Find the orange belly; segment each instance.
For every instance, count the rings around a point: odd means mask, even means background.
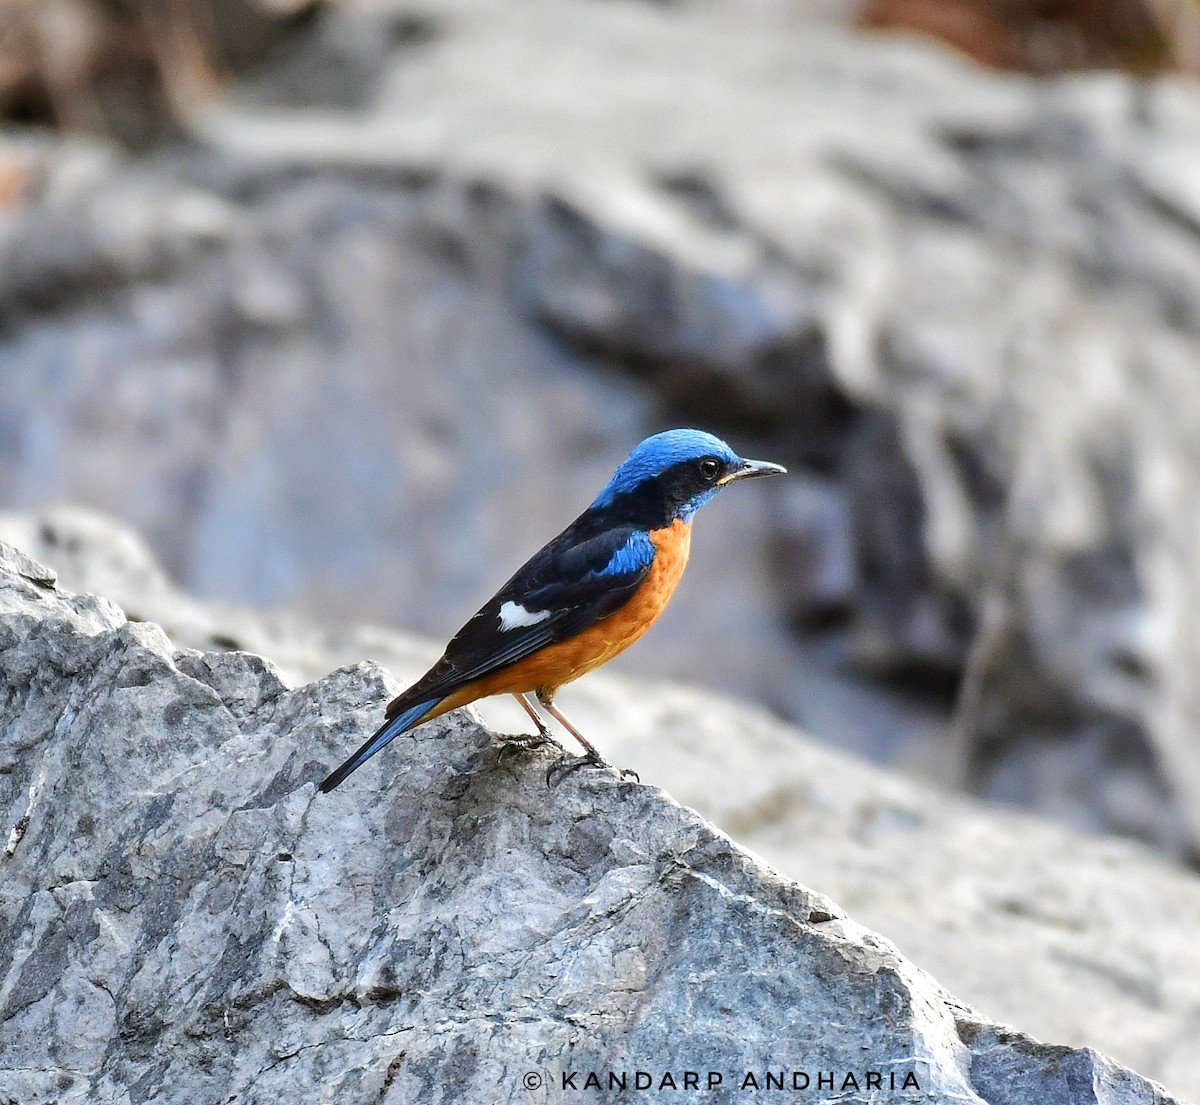
[[[689,555],[691,523],[677,519],[669,526],[649,533],[656,552],[646,579],[625,605],[573,637],[547,646],[533,654],[473,683],[445,699],[422,720],[426,720],[478,699],[497,694],[537,692],[546,698],[551,698],[558,687],[583,675],[611,659],[639,639],[660,615],[681,577]]]

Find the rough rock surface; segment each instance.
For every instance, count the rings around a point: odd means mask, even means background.
[[[931,978],[823,896],[787,880],[657,789],[595,772],[546,791],[543,755],[500,751],[496,736],[463,712],[426,727],[330,798],[315,798],[313,783],[362,734],[395,684],[372,663],[343,668],[308,686],[290,690],[271,663],[249,653],[177,649],[155,624],[129,621],[111,601],[56,590],[53,572],[7,545],[0,546],[0,802],[9,836],[0,889],[0,1100],[20,1102],[271,1101],[302,1083],[321,1087],[324,1101],[604,1100],[585,1087],[587,1072],[629,1072],[722,1074],[718,1092],[671,1092],[671,1100],[738,1100],[746,1073],[808,1072],[810,1101],[1170,1102],[1166,1092],[1091,1050],[1047,1045],[992,1023],[948,996]],[[742,808],[754,835],[783,821],[763,808],[809,787],[810,833],[851,831],[865,885],[897,882],[897,854],[965,830],[968,838],[944,849],[942,910],[966,899],[972,862],[1015,907],[1000,912],[1027,944],[1040,923],[1072,930],[1077,957],[1094,970],[1094,929],[1119,920],[1120,903],[1094,917],[1058,872],[1026,915],[1019,859],[1000,876],[986,864],[987,815],[916,808],[915,791],[808,747],[760,716],[682,694],[630,695],[623,714],[650,709],[657,739],[613,743],[625,716],[605,735],[611,756],[649,770],[687,763],[685,737],[697,737],[710,756],[745,743],[774,782]],[[1101,865],[1152,916],[1165,904],[1166,867],[1134,847],[1075,842],[1070,873]],[[67,572],[94,569],[134,596],[157,571],[132,539],[104,541],[93,518],[90,545],[58,543]],[[1001,816],[1003,833],[1047,855],[1056,833]],[[922,1091],[870,1093],[868,1073],[913,1071]],[[175,618],[196,628],[200,606],[175,602]],[[169,587],[151,584],[149,601],[170,614]],[[1037,950],[1028,955],[1030,989],[1045,983]],[[221,634],[255,632],[256,617],[244,613]],[[805,783],[781,770],[788,759],[809,762]],[[1140,886],[1124,883],[1137,861],[1151,872]],[[836,1071],[836,1089],[815,1087],[820,1071]],[[1166,973],[1146,980],[1169,1002]],[[739,804],[727,790],[717,801],[729,817]],[[623,696],[608,680],[608,712]],[[560,1089],[574,1071],[579,1093]]]
[[[0,356],[7,384],[0,436],[0,495],[18,507],[68,497],[115,510],[142,527],[185,581],[203,593],[382,617],[439,634],[585,501],[632,438],[665,421],[699,421],[793,467],[791,487],[748,488],[711,509],[692,573],[647,664],[737,687],[824,735],[987,794],[1190,853],[1200,838],[1200,698],[1194,625],[1200,610],[1200,415],[1194,368],[1200,335],[1200,94],[1191,84],[1105,75],[1045,82],[983,73],[940,49],[812,23],[783,33],[724,8],[581,0],[451,0],[427,5],[380,1],[323,26],[301,62],[280,63],[240,100],[197,124],[199,146],[128,165],[72,149],[30,150],[27,201],[0,234]],[[339,74],[349,93],[296,106],[297,73]]]

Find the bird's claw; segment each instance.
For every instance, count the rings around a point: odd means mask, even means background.
[[[588,766],[605,767],[610,766],[599,755],[588,753],[583,755],[571,756],[563,756],[550,766],[546,774],[546,783],[548,787],[554,787],[569,774],[582,767]]]
[[[530,751],[550,745],[565,753],[561,744],[548,733],[540,733],[536,734],[524,734],[502,735],[501,739],[500,756],[503,757],[509,750]]]
[[[583,767],[591,767],[612,768],[611,764],[595,753],[587,753],[576,756],[564,756],[551,765],[546,774],[546,783],[548,787],[555,787],[569,774]],[[620,769],[619,773],[622,780],[629,777],[640,783],[640,778],[636,772],[631,769]]]

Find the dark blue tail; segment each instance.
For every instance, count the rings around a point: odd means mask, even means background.
[[[339,785],[360,766],[397,736],[401,734],[411,727],[442,699],[436,698],[415,705],[388,720],[350,757],[321,783],[319,789],[320,793],[328,793]]]

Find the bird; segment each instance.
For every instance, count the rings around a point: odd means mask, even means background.
[[[550,743],[563,750],[528,698],[529,694],[579,742],[585,753],[571,758],[565,754],[547,772],[547,781],[584,766],[611,766],[553,703],[558,689],[611,659],[641,637],[662,612],[679,581],[689,557],[692,522],[696,511],[727,485],[743,479],[786,473],[782,465],[739,457],[722,439],[700,429],[680,428],[653,434],[636,445],[593,501],[579,516],[531,557],[455,635],[429,671],[387,705],[383,723],[366,742],[320,784],[320,793],[330,792],[399,735],[452,710],[492,695],[511,693],[537,726],[538,735],[510,738],[527,747]]]

